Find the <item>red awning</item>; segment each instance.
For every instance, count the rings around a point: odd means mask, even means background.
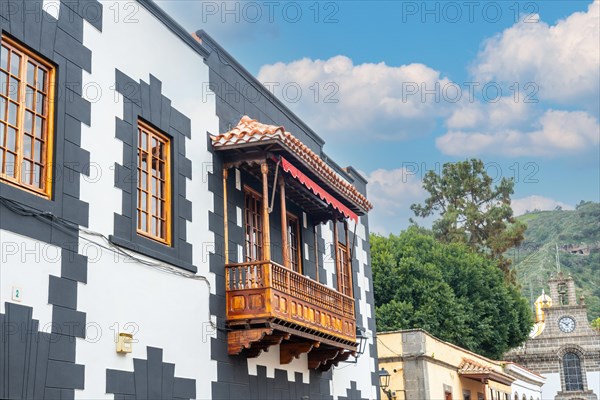
[[[358,223],[358,219],[357,215],[330,194],[298,169],[283,157],[279,157],[280,164],[284,171],[291,175],[322,200],[343,214],[347,218],[351,219],[356,223]]]

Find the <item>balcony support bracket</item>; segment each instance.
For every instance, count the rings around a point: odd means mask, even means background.
[[[292,342],[288,342],[280,344],[280,364],[288,364],[295,359],[299,358],[301,354],[308,353],[314,348],[318,348],[320,346],[320,342],[316,341],[311,341],[307,342],[297,343]]]
[[[344,351],[340,349],[336,350],[326,350],[321,350],[312,351],[308,355],[308,365],[309,369],[317,369],[321,371],[328,371],[333,366],[337,366],[341,362],[346,361],[351,355],[355,355],[356,353],[352,351]]]
[[[245,349],[250,349],[253,343],[259,343],[265,336],[273,333],[273,329],[269,328],[255,328],[257,329],[237,330],[228,332],[228,355],[236,355],[241,353]]]

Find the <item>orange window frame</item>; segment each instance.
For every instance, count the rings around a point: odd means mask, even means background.
[[[262,225],[262,203],[263,199],[261,194],[247,186],[244,186],[244,252],[245,250],[244,258],[246,262],[258,261],[262,260],[263,254],[262,232],[264,228]]]
[[[290,260],[290,268],[296,272],[302,274],[302,255],[301,246],[300,225],[298,217],[291,213],[287,213],[287,222],[288,248],[288,252]]]
[[[142,120],[138,120],[137,171],[136,203],[137,207],[137,233],[166,245],[171,245],[172,237],[171,162],[171,139],[149,124]],[[163,147],[158,147],[159,143]]]
[[[351,270],[349,260],[349,254],[347,246],[338,241],[337,251],[337,255],[336,259],[337,263],[338,279],[338,291],[348,296],[352,297],[352,287]]]
[[[36,54],[15,40],[3,35],[0,46],[0,86],[6,75],[6,87],[0,91],[0,181],[27,190],[42,197],[52,198],[52,164],[54,148],[55,92],[56,67],[44,58]],[[19,57],[17,74],[13,69],[18,64],[12,64],[15,56]],[[12,159],[12,174],[8,174],[8,159]],[[33,75],[28,74],[32,68]],[[15,145],[10,146],[9,141]]]

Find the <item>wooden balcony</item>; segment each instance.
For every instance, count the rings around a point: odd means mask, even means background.
[[[230,331],[228,335],[229,355],[244,353],[249,357],[255,357],[273,345],[280,344],[280,360],[283,365],[303,353],[308,353],[309,368],[328,369],[340,361],[345,360],[356,351],[356,324],[354,310],[354,299],[272,261],[258,261],[260,262],[226,264],[226,288],[227,322]]]

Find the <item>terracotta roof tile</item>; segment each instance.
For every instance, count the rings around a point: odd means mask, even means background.
[[[479,363],[473,360],[464,358],[458,369],[459,374],[485,373],[489,373],[493,371],[493,369],[489,367]]]
[[[284,127],[264,124],[252,119],[245,115],[236,126],[228,132],[215,136],[211,135],[212,143],[214,147],[224,147],[232,145],[244,144],[270,140],[278,140],[288,147],[290,151],[296,155],[309,165],[310,165],[316,174],[321,177],[335,187],[349,199],[367,212],[372,209],[372,204],[351,184],[341,177],[315,153],[298,139],[284,129]]]

